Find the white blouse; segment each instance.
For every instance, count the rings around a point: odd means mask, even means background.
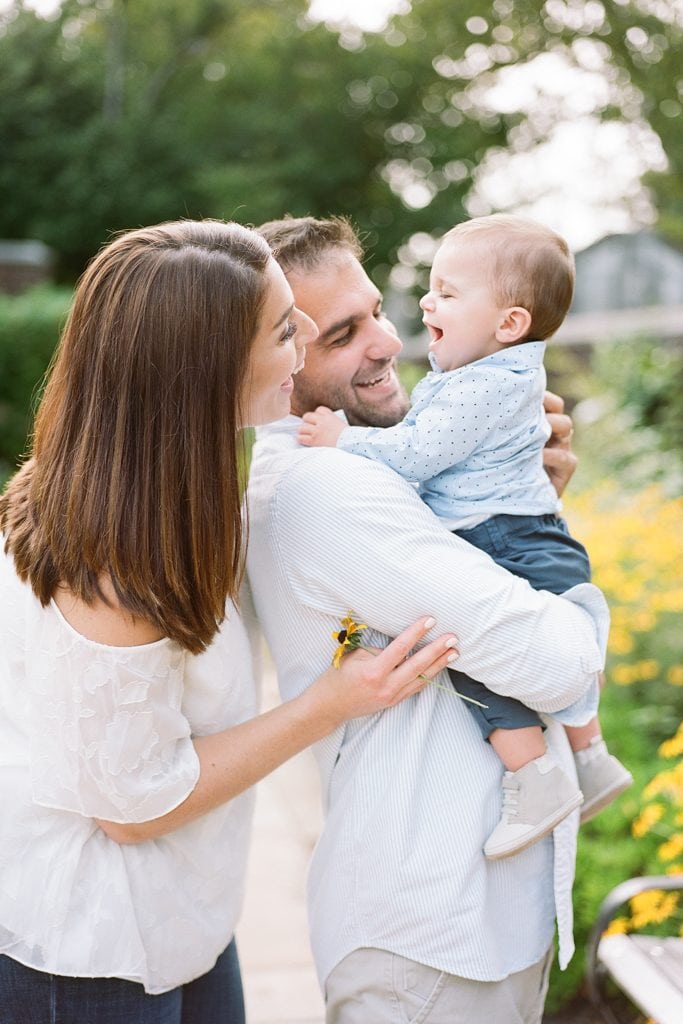
[[[150,994],[164,992],[208,972],[232,937],[241,908],[254,793],[250,791],[163,838],[134,845],[117,845],[93,822],[94,817],[120,822],[142,822],[170,812],[188,796],[198,780],[199,764],[190,736],[212,733],[247,720],[256,713],[253,656],[245,625],[232,606],[210,648],[199,656],[191,656],[168,638],[137,647],[112,647],[85,639],[66,622],[54,603],[43,609],[29,586],[18,579],[11,556],[0,551],[0,899],[0,951],[33,968],[66,976],[122,978],[141,983]]]

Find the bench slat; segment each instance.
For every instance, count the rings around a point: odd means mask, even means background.
[[[598,949],[598,958],[618,985],[642,1011],[659,1024],[681,1024],[683,1020],[683,938],[659,938],[651,936],[617,934],[603,937],[600,941]]]

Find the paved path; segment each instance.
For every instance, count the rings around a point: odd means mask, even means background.
[[[307,751],[280,768],[258,785],[254,835],[247,879],[247,898],[237,937],[245,991],[248,1024],[323,1024],[323,1003],[313,965],[308,938],[304,890],[307,865],[320,828],[320,812],[317,770],[311,754]],[[278,703],[273,672],[268,672],[264,681],[264,709]]]

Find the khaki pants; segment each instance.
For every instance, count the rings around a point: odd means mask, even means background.
[[[383,950],[365,947],[350,954],[331,972],[326,984],[326,1024],[541,1024],[553,954],[552,949],[536,964],[499,982],[479,982],[448,974]]]

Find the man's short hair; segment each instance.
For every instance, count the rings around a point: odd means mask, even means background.
[[[363,256],[363,249],[357,234],[350,221],[342,216],[335,216],[324,219],[317,219],[310,216],[297,218],[287,215],[284,219],[267,222],[255,229],[270,246],[274,256],[285,273],[298,270],[309,272],[317,268],[328,255],[331,250],[343,250],[360,261]]]
[[[533,318],[527,339],[543,340],[555,333],[563,321],[572,302],[575,277],[574,259],[565,239],[547,227],[534,221],[511,215],[495,214],[462,222],[446,233],[441,244],[456,243],[463,246],[478,247],[487,267],[488,283],[496,302],[503,306],[519,306],[528,310]]]

